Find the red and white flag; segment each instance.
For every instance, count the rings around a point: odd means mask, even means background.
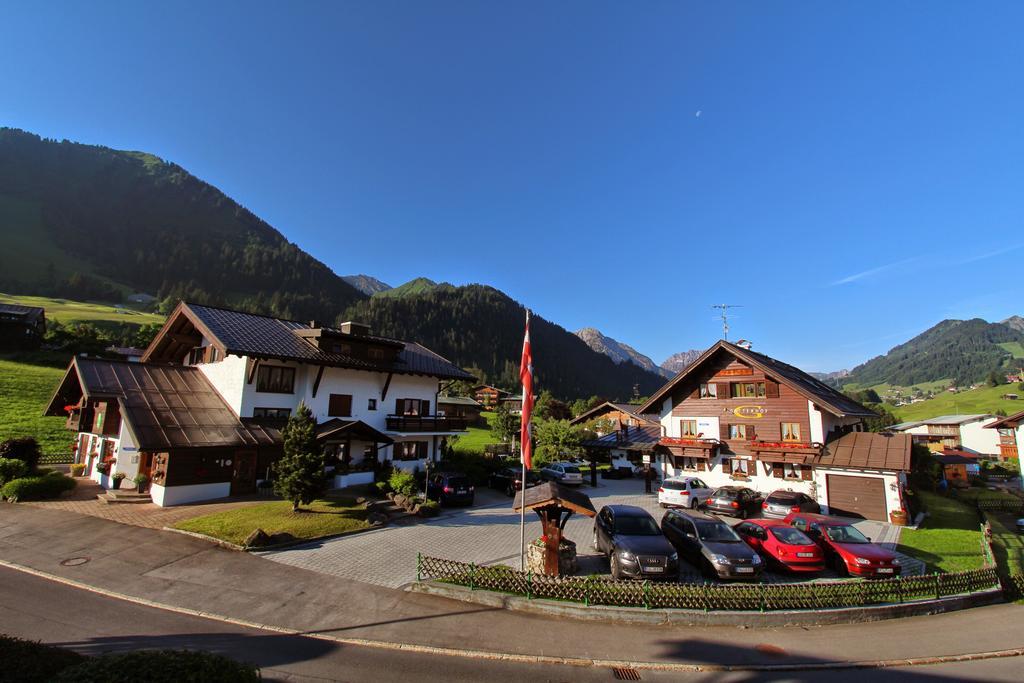
[[[526,324],[521,363],[520,374],[522,386],[522,405],[520,441],[521,445],[522,461],[527,469],[532,468],[532,432],[531,417],[533,405],[533,369],[529,327],[530,315],[529,310],[526,310]]]

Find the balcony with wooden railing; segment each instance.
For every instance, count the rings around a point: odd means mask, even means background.
[[[466,431],[469,423],[468,419],[464,417],[452,417],[441,415],[386,415],[386,430],[390,432],[409,433],[448,432]]]

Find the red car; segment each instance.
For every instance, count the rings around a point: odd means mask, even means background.
[[[819,514],[805,513],[791,513],[785,518],[785,522],[804,532],[818,544],[824,552],[829,565],[841,576],[848,575],[869,578],[887,578],[899,575],[901,571],[900,561],[895,554],[873,543],[851,524],[847,521]]]
[[[814,541],[801,531],[781,520],[767,519],[747,520],[733,527],[744,541],[771,563],[793,572],[819,572],[825,568],[825,556],[823,551]]]

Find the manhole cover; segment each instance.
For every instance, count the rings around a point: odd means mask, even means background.
[[[89,562],[91,558],[87,557],[74,557],[72,558],[68,558],[61,561],[60,565],[68,567],[79,566]]]
[[[788,656],[786,651],[781,647],[769,644],[760,644],[756,646],[756,650],[764,654],[777,657],[783,657]]]
[[[637,670],[632,668],[617,667],[612,669],[615,679],[618,680],[637,681],[641,680],[640,674]]]

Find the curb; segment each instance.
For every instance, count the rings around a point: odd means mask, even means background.
[[[592,606],[538,598],[530,599],[522,596],[431,581],[408,584],[406,591],[516,612],[593,622],[662,627],[707,626],[746,626],[757,628],[796,626],[822,626],[861,623],[941,613],[1005,602],[999,587],[976,593],[900,604],[798,611],[710,611],[679,609],[645,609],[641,607]]]
[[[297,539],[280,543],[262,546],[244,546],[219,539],[205,534],[165,526],[160,530],[189,536],[233,551],[250,552],[259,552],[281,550],[313,543],[327,541],[347,536],[383,529],[387,524],[380,524],[358,529],[317,537],[305,539]]]
[[[642,662],[520,654],[472,650],[354,638],[343,638],[327,634],[258,623],[194,609],[170,605],[98,588],[85,583],[0,559],[0,566],[73,587],[131,603],[181,614],[203,618],[255,629],[334,642],[339,644],[432,655],[531,664],[561,665],[594,668],[631,668],[640,670],[689,672],[708,671],[742,671],[765,672],[866,669],[916,666],[1024,656],[1024,647],[986,652],[877,661],[821,662],[786,664],[739,665],[688,664],[665,662]]]

